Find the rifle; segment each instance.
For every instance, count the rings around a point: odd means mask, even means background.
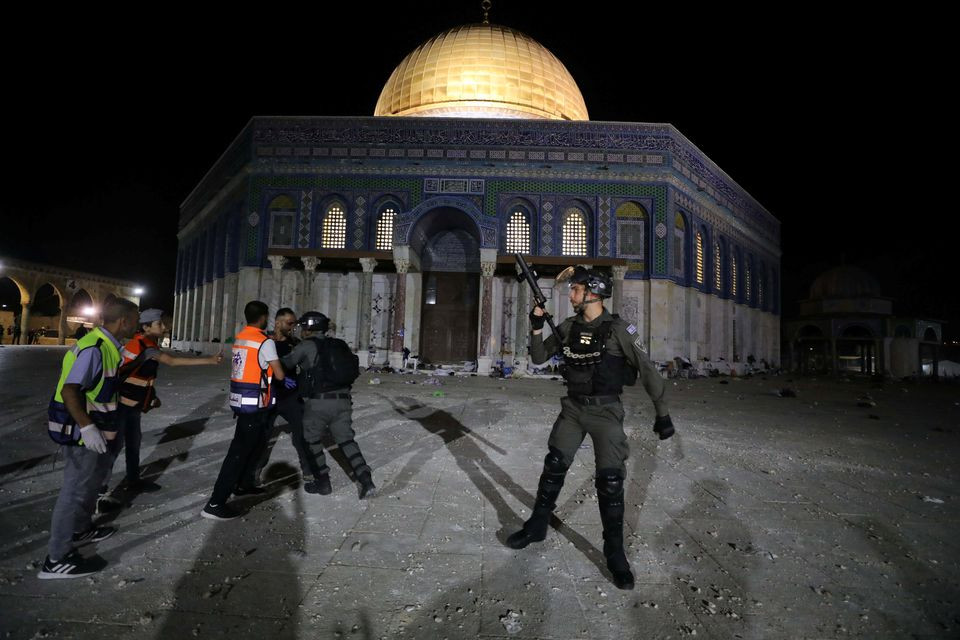
[[[517,279],[520,283],[526,281],[532,290],[535,304],[545,310],[546,299],[536,280],[536,272],[531,271],[525,260],[521,254],[517,253],[515,256],[517,263],[520,267],[521,273],[517,275]],[[544,318],[561,345],[564,338],[555,324],[551,315],[545,312]]]

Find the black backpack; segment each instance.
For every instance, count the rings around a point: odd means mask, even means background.
[[[340,339],[327,337],[323,339],[307,338],[315,343],[317,350],[317,357],[313,366],[303,372],[303,379],[300,385],[302,397],[313,398],[324,392],[351,386],[359,376],[359,360],[357,355],[353,353],[347,343]]]

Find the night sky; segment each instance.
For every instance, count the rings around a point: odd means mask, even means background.
[[[952,203],[937,197],[950,183],[939,158],[949,146],[946,82],[937,69],[949,59],[929,24],[920,45],[906,38],[918,28],[912,15],[820,15],[794,4],[782,16],[765,7],[741,15],[700,13],[691,6],[663,15],[648,7],[625,12],[598,2],[577,10],[560,9],[560,3],[495,1],[490,20],[527,33],[556,54],[578,82],[593,121],[670,122],[782,222],[783,311],[789,317],[817,274],[843,261],[865,267],[879,279],[884,294],[895,299],[894,312],[946,319],[945,337],[960,338],[960,309],[952,279],[958,224]],[[479,1],[378,4],[357,2],[339,9],[287,9],[274,15],[199,16],[175,12],[107,20],[84,14],[88,27],[76,28],[68,15],[38,30],[32,47],[6,50],[5,196],[0,200],[0,254],[131,279],[147,287],[144,304],[172,309],[178,206],[253,115],[371,115],[383,84],[404,56],[435,33],[480,19]]]

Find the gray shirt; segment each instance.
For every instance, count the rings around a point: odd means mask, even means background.
[[[90,347],[79,351],[64,384],[78,384],[82,389],[86,390],[94,388],[102,373],[102,355],[99,348]],[[100,331],[120,350],[122,345],[105,328],[99,327]]]
[[[317,357],[317,348],[314,339],[303,339],[292,349],[290,353],[281,358],[281,362],[286,370],[294,371],[298,367],[301,372],[312,367]]]

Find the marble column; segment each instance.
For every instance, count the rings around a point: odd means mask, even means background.
[[[224,290],[226,282],[226,278],[216,278],[212,284],[212,292],[211,301],[212,313],[210,329],[211,340],[216,339],[221,343],[226,339],[222,331],[224,311],[223,302]]]
[[[22,306],[20,326],[21,327],[20,344],[25,345],[29,344],[29,325],[30,317],[29,302],[23,302]]]
[[[298,303],[297,313],[302,314],[313,310],[313,300],[314,282],[317,274],[316,269],[321,262],[321,258],[311,256],[301,258],[304,265],[304,285],[301,297]]]
[[[410,260],[395,259],[394,262],[397,273],[393,302],[393,312],[391,332],[390,362],[392,366],[397,367],[402,361],[402,353],[404,345],[405,331],[404,323],[405,315],[406,287],[407,273],[410,267]]]
[[[273,281],[270,296],[268,304],[270,317],[272,317],[280,307],[282,287],[283,267],[286,260],[285,256],[273,255],[269,255],[267,259],[271,262]]]
[[[210,282],[205,282],[202,287],[202,300],[200,326],[200,334],[199,339],[202,344],[209,342],[212,338],[212,315],[212,306],[214,290],[214,284]]]
[[[369,366],[370,327],[371,319],[373,281],[373,273],[378,263],[375,258],[359,258],[362,269],[358,310],[357,351],[361,366]]]
[[[194,302],[192,310],[193,316],[193,320],[191,341],[193,342],[191,349],[196,349],[201,340],[202,322],[202,313],[204,294],[204,285],[200,284],[194,288]]]
[[[221,336],[221,342],[225,342],[232,337],[238,332],[239,328],[236,321],[237,308],[238,282],[239,277],[237,273],[227,273],[224,279],[224,284],[221,302],[223,309],[220,332]]]
[[[529,355],[529,314],[532,308],[530,300],[532,293],[529,285],[525,280],[517,283],[517,292],[515,306],[515,335],[514,364],[516,373],[522,375],[526,372]],[[518,264],[514,266],[518,275],[523,274]]]
[[[178,334],[180,327],[180,311],[182,304],[181,294],[177,292],[174,297],[174,301],[172,321],[172,326],[167,328],[171,331],[171,341],[174,341],[174,336]]]
[[[489,262],[483,261],[481,265],[482,276],[481,281],[480,314],[480,325],[478,351],[478,374],[489,374],[492,368],[493,359],[492,355],[493,295],[493,277],[496,267],[496,262]]]
[[[627,265],[614,265],[612,268],[613,279],[612,302],[611,301],[612,312],[620,314],[623,300],[624,280],[628,269]]]
[[[65,343],[67,327],[66,312],[66,305],[61,297],[61,305],[58,327],[58,334],[57,345],[64,345]],[[2,336],[0,336],[0,342],[2,342]]]

